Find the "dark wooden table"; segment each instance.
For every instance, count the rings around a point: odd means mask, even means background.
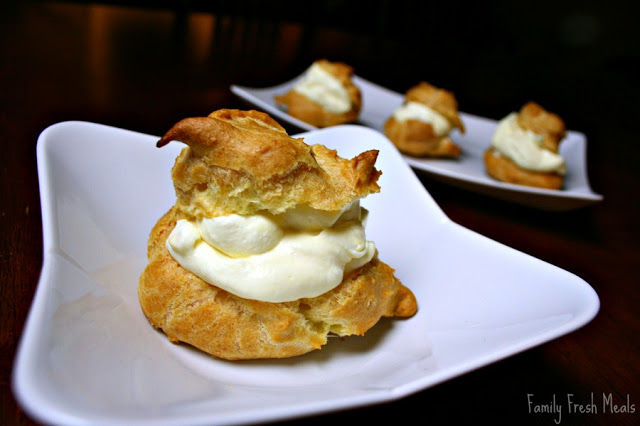
[[[588,168],[593,189],[605,197],[601,204],[566,212],[543,212],[449,186],[417,172],[426,189],[453,221],[507,245],[563,268],[586,280],[599,294],[602,309],[594,320],[581,329],[543,345],[397,401],[304,419],[306,423],[370,422],[385,416],[396,419],[412,413],[419,424],[553,424],[555,415],[528,412],[527,394],[565,399],[569,393],[584,401],[593,393],[597,401],[609,394],[618,405],[629,403],[633,413],[564,414],[562,424],[640,424],[640,320],[639,168],[640,66],[638,6],[633,2],[537,2],[537,9],[501,1],[479,2],[460,11],[440,4],[403,1],[389,2],[334,1],[318,2],[311,11],[294,1],[170,2],[115,2],[110,5],[52,2],[4,2],[0,14],[0,142],[2,149],[0,176],[0,337],[1,387],[0,424],[32,424],[12,397],[11,378],[14,356],[42,267],[42,232],[35,150],[37,135],[50,124],[67,120],[86,120],[158,135],[182,117],[203,115],[222,107],[248,108],[228,90],[231,83],[266,87],[296,76],[314,60],[321,57],[348,62],[363,77],[401,93],[420,79],[455,91],[462,111],[498,119],[531,98],[563,116],[569,127],[588,135]]]

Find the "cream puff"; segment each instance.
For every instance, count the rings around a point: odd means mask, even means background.
[[[278,95],[274,97],[275,102],[286,107],[288,114],[316,127],[326,127],[353,122],[358,119],[362,105],[362,97],[360,89],[352,81],[354,71],[352,67],[340,62],[330,62],[324,58],[313,63],[306,71],[303,78],[293,88],[283,95]]]
[[[366,239],[364,224],[367,211],[360,206],[360,199],[381,190],[377,182],[381,172],[375,168],[378,151],[366,151],[350,160],[339,157],[336,152],[321,145],[306,145],[302,139],[293,138],[269,115],[255,111],[219,110],[206,117],[187,118],[174,125],[158,142],[158,147],[177,139],[187,145],[179,155],[171,172],[177,201],[152,229],[148,243],[148,264],[140,277],[138,291],[141,308],[151,324],[165,333],[171,341],[187,343],[215,357],[232,360],[294,357],[322,348],[330,334],[339,336],[362,335],[384,317],[410,317],[417,311],[415,295],[397,279],[392,268],[379,259],[375,243]]]
[[[500,181],[517,184],[548,189],[558,189],[562,188],[566,167],[565,159],[557,152],[560,143],[566,135],[566,128],[562,119],[557,115],[547,111],[535,102],[527,102],[519,111],[510,113],[499,122],[492,138],[491,146],[485,151],[484,160],[486,171],[492,177]]]
[[[407,91],[402,106],[395,109],[393,113],[386,121],[383,129],[385,134],[403,154],[419,157],[447,157],[454,158],[460,156],[461,148],[451,140],[450,134],[453,129],[457,129],[462,133],[466,132],[458,113],[457,101],[453,93],[443,89],[437,88],[427,82],[421,82]]]

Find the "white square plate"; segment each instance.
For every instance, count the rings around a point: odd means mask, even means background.
[[[404,159],[413,167],[424,172],[441,181],[476,192],[544,210],[568,210],[582,207],[602,201],[603,197],[591,190],[587,175],[586,138],[584,134],[570,130],[560,146],[560,153],[565,159],[568,170],[562,190],[552,190],[536,188],[500,182],[489,177],[485,171],[482,155],[490,145],[491,138],[497,125],[497,121],[461,112],[460,115],[466,129],[465,135],[455,130],[452,134],[452,139],[462,148],[463,154],[457,159],[439,159],[419,158],[403,155]],[[382,132],[384,123],[396,108],[402,104],[405,96],[368,81],[358,76],[354,76],[354,83],[362,90],[363,106],[358,123]],[[232,85],[231,89],[236,95],[274,116],[306,130],[313,130],[317,128],[290,115],[273,101],[275,94],[283,94],[292,88],[303,76],[303,74],[288,82],[268,88],[254,88]]]
[[[45,129],[38,140],[37,153],[43,218],[44,266],[14,365],[13,388],[20,405],[37,420],[58,424],[115,424],[142,425],[246,423],[277,420],[398,399],[568,333],[591,321],[599,309],[599,297],[587,283],[571,273],[483,237],[450,221],[434,202],[401,156],[379,132],[360,126],[341,126],[302,134],[307,142],[324,144],[348,159],[365,150],[378,148],[381,192],[367,197],[362,204],[370,210],[366,235],[377,244],[381,259],[396,268],[398,277],[416,294],[420,311],[408,320],[384,319],[364,336],[333,340],[320,351],[285,360],[234,362],[220,361],[184,345],[172,345],[163,334],[153,330],[137,305],[137,280],[146,263],[146,243],[151,226],[176,201],[169,172],[182,145],[176,141],[161,149],[155,148],[157,137],[85,122],[63,122]]]

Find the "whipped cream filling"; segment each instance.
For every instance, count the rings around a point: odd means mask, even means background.
[[[563,157],[555,153],[548,150],[543,147],[543,137],[529,130],[522,129],[517,121],[517,113],[513,112],[500,121],[494,134],[492,140],[492,147],[499,153],[509,158],[522,168],[534,171],[547,172],[556,172],[563,175],[566,171],[566,165]]]
[[[325,109],[333,113],[344,113],[349,111],[352,107],[350,98],[343,84],[334,76],[330,73],[326,71],[319,65],[314,63],[308,69],[304,77],[293,89],[320,105]]]
[[[356,202],[341,211],[335,212],[322,212],[308,207],[295,209],[279,215],[261,214],[248,216],[232,215],[203,219],[195,221],[179,220],[167,240],[166,247],[180,265],[209,283],[241,297],[270,302],[282,302],[318,296],[338,286],[342,281],[345,274],[369,262],[375,254],[375,244],[366,240],[364,227],[367,211]]]
[[[448,119],[441,114],[428,106],[418,102],[409,101],[394,110],[393,116],[397,121],[416,120],[431,124],[437,136],[445,136],[451,131],[452,127]]]

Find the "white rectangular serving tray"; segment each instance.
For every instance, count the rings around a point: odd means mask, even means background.
[[[570,130],[560,145],[559,152],[565,159],[567,170],[562,190],[552,190],[500,182],[492,178],[486,173],[482,155],[491,143],[491,138],[497,125],[497,120],[461,112],[460,116],[465,126],[465,134],[461,133],[457,130],[453,131],[451,137],[462,148],[462,154],[456,159],[434,158],[420,158],[407,155],[403,155],[404,160],[417,170],[425,173],[437,180],[475,192],[543,210],[556,211],[566,211],[591,205],[602,201],[603,196],[592,191],[588,178],[587,167],[587,137],[581,132]],[[384,123],[404,100],[403,95],[371,82],[356,75],[352,79],[361,91],[363,104],[358,123],[383,133]],[[231,91],[241,98],[278,119],[309,131],[317,128],[288,114],[286,110],[274,102],[274,96],[289,91],[304,75],[300,75],[290,81],[272,87],[254,88],[236,85],[231,85]]]

